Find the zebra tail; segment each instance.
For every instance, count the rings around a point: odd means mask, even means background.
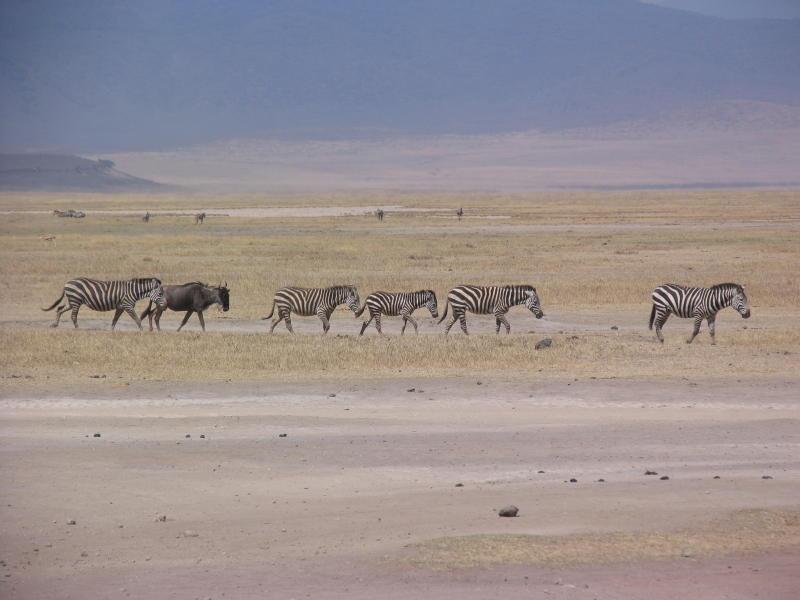
[[[261,318],[261,320],[266,320],[271,319],[274,313],[275,305],[276,304],[274,300],[273,303],[271,311],[268,315]]]
[[[649,329],[652,330],[655,319],[656,313],[656,306],[657,305],[653,304],[650,317],[649,325]]]
[[[61,301],[64,297],[65,295],[65,291],[62,291],[62,293],[60,297],[48,308],[43,308],[40,310],[45,311],[50,311],[54,309]]]
[[[446,317],[448,312],[449,306],[449,300],[447,300],[446,303],[444,311],[440,319],[439,318],[438,324],[442,323],[443,321]]]
[[[354,317],[357,318],[361,316],[361,315],[364,311],[367,305],[365,300],[365,303],[354,313]]]

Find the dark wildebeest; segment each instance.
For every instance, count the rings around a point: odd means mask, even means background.
[[[151,216],[151,215],[148,210],[142,218],[142,221],[146,223],[149,223]]]
[[[166,300],[166,307],[157,307],[154,311],[151,302],[141,316],[141,320],[148,315],[150,330],[152,331],[153,315],[155,311],[156,328],[160,331],[160,320],[162,313],[168,308],[175,312],[186,311],[186,314],[177,331],[181,330],[193,313],[197,313],[203,332],[205,330],[203,311],[214,304],[218,304],[226,313],[229,309],[229,290],[226,283],[220,286],[212,287],[200,282],[191,282],[180,285],[164,286],[164,293]]]
[[[456,213],[459,220],[461,220],[463,216],[463,208],[461,207],[457,209]]]
[[[195,224],[203,224],[205,217],[206,219],[206,214],[207,213],[203,212],[195,215]]]
[[[378,221],[382,221],[384,218],[384,211],[382,208],[378,208],[380,209],[377,209],[375,214]]]

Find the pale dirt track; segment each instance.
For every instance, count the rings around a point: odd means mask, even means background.
[[[798,547],[777,547],[766,555],[700,556],[625,564],[550,567],[529,565],[435,571],[407,562],[414,545],[437,537],[489,533],[566,534],[651,531],[699,527],[739,509],[798,509],[800,494],[800,409],[797,380],[639,382],[635,381],[542,382],[462,379],[336,381],[300,384],[142,384],[105,392],[32,388],[0,399],[0,463],[3,485],[0,494],[0,598],[487,598],[627,598],[790,599],[800,585]],[[510,502],[521,507],[518,519],[500,519],[493,511]],[[644,476],[648,468],[670,477]]]

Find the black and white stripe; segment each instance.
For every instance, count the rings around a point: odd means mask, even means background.
[[[458,320],[464,333],[468,334],[465,315],[467,311],[477,314],[494,314],[496,319],[496,333],[499,333],[501,324],[505,325],[506,333],[510,333],[510,326],[505,316],[510,308],[517,305],[524,304],[537,318],[542,318],[543,314],[535,287],[528,285],[484,286],[462,285],[451,289],[448,295],[448,304],[439,322],[443,321],[447,315],[448,305],[452,307],[452,318],[445,328],[446,335],[454,323]]]
[[[95,311],[116,311],[110,328],[114,329],[119,318],[123,312],[127,312],[136,323],[141,331],[141,322],[134,309],[136,302],[141,299],[148,298],[157,305],[165,307],[166,303],[161,282],[158,278],[142,278],[123,281],[103,281],[87,278],[78,278],[68,281],[65,285],[61,296],[49,308],[41,309],[46,311],[53,310],[62,300],[66,295],[67,305],[58,306],[56,320],[51,327],[57,327],[63,314],[68,311],[72,311],[71,317],[73,324],[77,328],[77,317],[81,306],[85,305]]]
[[[715,344],[715,321],[717,313],[722,309],[731,306],[744,318],[750,318],[750,310],[743,286],[735,283],[723,283],[707,288],[682,286],[675,284],[667,284],[657,287],[652,294],[653,305],[649,325],[650,330],[655,325],[656,334],[659,341],[663,343],[664,339],[661,330],[671,314],[684,318],[694,318],[694,331],[686,342],[691,343],[698,334],[703,320],[707,320],[711,337],[711,343]]]
[[[403,320],[401,335],[403,334],[408,323],[412,324],[416,333],[418,333],[418,324],[411,314],[417,309],[426,307],[434,318],[438,317],[437,301],[435,293],[431,290],[422,290],[413,292],[400,292],[396,293],[379,291],[368,295],[363,306],[354,315],[360,317],[365,309],[369,309],[370,318],[362,323],[361,336],[374,319],[376,329],[381,335],[381,316],[402,316]]]
[[[322,322],[324,334],[330,329],[329,319],[337,306],[344,304],[354,313],[358,310],[360,301],[356,287],[351,285],[342,285],[325,288],[311,288],[287,287],[279,289],[275,294],[270,314],[262,318],[262,320],[271,319],[277,307],[277,318],[272,322],[270,333],[274,332],[275,327],[283,320],[285,320],[287,329],[292,333],[291,313],[295,313],[301,316],[318,316]]]

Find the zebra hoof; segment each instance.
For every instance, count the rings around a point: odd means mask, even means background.
[[[49,326],[52,328],[57,328],[58,326],[58,324],[57,323],[53,323]]]

